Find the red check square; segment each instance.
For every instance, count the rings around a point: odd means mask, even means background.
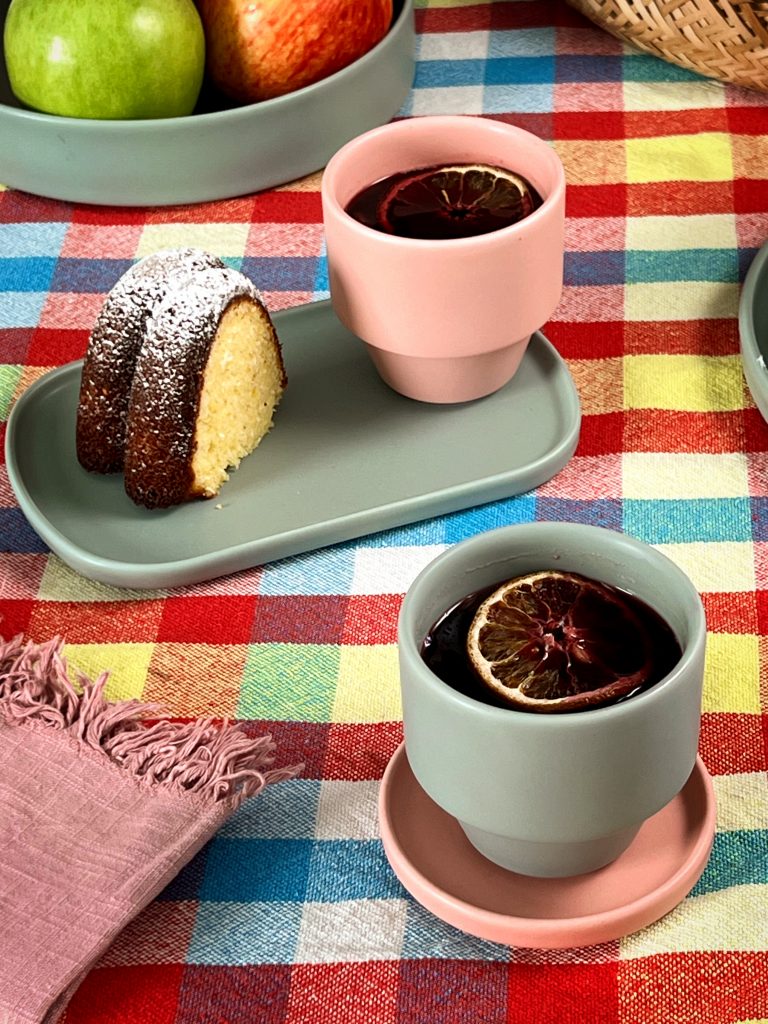
[[[229,644],[242,644],[250,641],[255,606],[258,599],[254,596],[232,596],[218,595],[201,597],[167,598],[163,604],[162,615],[159,625],[157,639],[162,642]]]

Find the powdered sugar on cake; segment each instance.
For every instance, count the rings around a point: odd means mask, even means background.
[[[141,259],[123,275],[108,294],[91,334],[82,374],[76,430],[76,450],[81,465],[91,471],[105,473],[119,471],[123,464],[125,427],[131,382],[147,319],[166,294],[177,275],[187,276],[192,272],[225,265],[217,256],[200,249],[161,250]]]
[[[78,459],[85,468],[100,472],[123,469],[126,491],[135,503],[151,508],[171,506],[187,500],[215,496],[228,475],[268,432],[286,383],[281,350],[270,316],[255,285],[245,275],[226,267],[218,257],[197,249],[162,250],[134,265],[110,292],[94,329],[84,367],[77,424]]]
[[[126,442],[125,476],[127,493],[140,505],[165,507],[193,497],[212,497],[228,477],[227,468],[236,466],[270,428],[273,413],[285,385],[285,374],[275,333],[258,291],[251,281],[235,270],[218,268],[177,279],[146,322],[145,339],[137,360],[132,388]],[[205,461],[218,463],[214,470]],[[245,423],[241,437],[235,436]]]

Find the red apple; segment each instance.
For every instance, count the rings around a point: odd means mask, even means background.
[[[345,67],[369,51],[388,31],[392,18],[392,0],[196,0],[206,35],[206,65],[209,78],[223,93],[241,102],[252,102],[276,97],[314,83]]]

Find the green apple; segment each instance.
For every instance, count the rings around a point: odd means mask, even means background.
[[[202,24],[193,0],[11,0],[4,29],[4,51],[11,88],[18,99],[31,108],[55,115],[99,119],[138,119],[180,116],[192,113],[201,87],[205,60],[205,42]]]

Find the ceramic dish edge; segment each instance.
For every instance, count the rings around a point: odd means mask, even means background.
[[[387,35],[363,57],[320,82],[274,100],[219,111],[151,121],[96,121],[54,116],[0,103],[0,132],[6,141],[0,152],[0,180],[7,186],[57,200],[119,206],[159,206],[218,200],[243,195],[293,181],[323,167],[333,153],[353,137],[390,120],[403,105],[412,85],[415,63],[414,0],[405,0]],[[4,65],[0,65],[0,85],[9,92]],[[0,3],[0,22],[8,4]]]
[[[755,315],[757,302],[760,301],[760,288],[766,298],[762,299],[768,314],[768,242],[755,255],[746,275],[739,300],[739,327],[740,345],[744,375],[752,397],[762,416],[768,421],[768,366],[766,366],[765,356],[758,341]]]

